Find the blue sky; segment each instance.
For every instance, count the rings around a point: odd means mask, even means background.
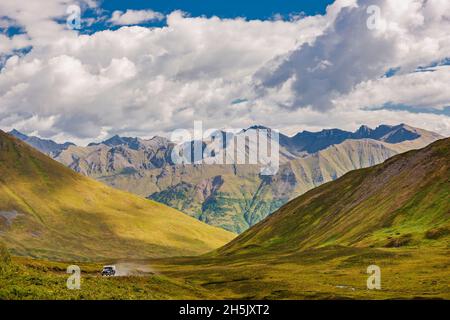
[[[175,10],[181,10],[189,13],[193,16],[217,16],[223,18],[245,17],[249,19],[269,19],[275,14],[281,14],[285,16],[289,16],[289,14],[302,12],[308,15],[323,14],[327,5],[334,1],[328,0],[267,0],[260,0],[256,1],[246,0],[229,0],[225,1],[219,0],[154,0],[150,1],[134,0],[109,0],[102,2],[101,7],[106,10],[112,11],[117,10],[136,9],[134,10],[150,9],[167,14]]]
[[[209,0],[154,0],[150,1],[134,0],[123,1],[123,0],[104,0],[98,3],[103,17],[109,17],[114,11],[118,10],[125,12],[128,10],[152,10],[167,15],[174,11],[179,10],[185,12],[188,16],[195,17],[211,17],[215,16],[224,19],[244,18],[248,20],[272,20],[276,18],[288,20],[295,16],[305,16],[320,15],[325,13],[326,7],[334,2],[333,0],[319,0],[315,1],[307,0],[263,0],[259,1],[249,0],[245,1],[233,0],[227,1]],[[121,26],[111,26],[105,19],[99,21],[91,26],[82,28],[79,33],[86,34],[91,34],[98,31],[108,29],[117,29]],[[140,26],[153,27],[161,27],[166,25],[165,18],[160,21],[152,21],[139,23]],[[98,17],[98,11],[86,9],[83,13],[85,18],[91,18]],[[16,29],[9,31],[19,31]]]

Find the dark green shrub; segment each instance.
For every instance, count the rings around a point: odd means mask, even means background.
[[[450,234],[450,229],[445,227],[441,227],[443,228],[437,228],[429,230],[425,233],[425,238],[428,239],[435,240],[446,236]]]

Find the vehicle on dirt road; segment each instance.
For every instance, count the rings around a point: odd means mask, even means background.
[[[101,271],[102,276],[115,276],[116,272],[116,267],[114,266],[104,266],[102,272]]]

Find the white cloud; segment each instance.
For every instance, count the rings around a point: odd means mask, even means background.
[[[11,37],[5,36],[7,35],[0,34],[0,55],[5,54],[12,52],[16,50],[22,49],[30,45],[30,43],[29,38],[25,35],[23,34],[15,35]]]
[[[310,106],[320,110],[328,110],[334,106],[333,100],[351,92],[355,86],[364,82],[381,78],[388,69],[400,67],[403,74],[413,71],[417,67],[445,58],[450,52],[450,2],[443,0],[406,0],[402,1],[382,0],[359,0],[356,6],[350,6],[339,12],[334,24],[311,44],[302,44],[295,50],[287,54],[259,72],[256,77],[260,84],[259,89],[277,88],[291,80],[292,95],[287,101],[293,108]],[[367,27],[367,19],[370,17],[367,12],[368,5],[377,5],[381,11],[381,29],[372,30]]]
[[[196,18],[185,17],[181,12],[174,12],[167,17],[167,27],[162,28],[124,27],[114,31],[106,30],[90,35],[64,36],[44,46],[38,46],[24,58],[12,57],[0,75],[0,97],[2,125],[9,128],[14,125],[12,114],[20,115],[23,120],[20,124],[25,132],[37,130],[35,121],[26,122],[37,114],[43,119],[53,117],[46,130],[38,129],[47,134],[56,134],[62,131],[74,138],[85,139],[97,137],[106,126],[118,132],[133,132],[139,135],[171,130],[179,126],[190,126],[194,118],[201,118],[213,125],[226,125],[234,115],[249,112],[229,105],[237,98],[251,96],[252,74],[274,57],[295,48],[296,44],[313,40],[323,29],[325,19],[321,17],[304,19],[296,22],[276,21],[246,21],[242,19]]]
[[[33,43],[34,46],[43,46],[63,37],[74,36],[77,34],[72,30],[67,29],[65,24],[58,23],[55,19],[62,19],[67,18],[67,8],[74,4],[73,0],[30,0],[26,1],[6,0],[0,1],[0,17],[7,17],[14,25],[22,28],[24,32]],[[92,0],[81,0],[77,2],[81,8],[95,8],[97,4]]]
[[[410,73],[388,78],[384,77],[379,79],[365,81],[359,84],[348,94],[337,99],[336,104],[340,104],[340,108],[369,107],[378,107],[388,103],[393,104],[406,105],[410,107],[413,112],[416,109],[429,109],[429,111],[438,111],[450,106],[450,90],[448,90],[450,82],[450,66],[439,66],[441,67],[430,68],[425,71]]]
[[[112,24],[117,25],[133,25],[142,23],[147,22],[160,21],[164,19],[164,15],[158,12],[151,10],[133,10],[129,9],[125,12],[118,10],[113,12],[111,19],[109,20]]]
[[[31,6],[32,11],[16,1],[3,0],[0,4],[0,11],[25,28],[21,39],[6,38],[2,48],[7,51],[25,44],[33,46],[33,50],[24,56],[10,58],[0,73],[0,127],[7,130],[15,127],[28,133],[83,143],[115,133],[144,136],[166,133],[176,128],[191,128],[194,120],[203,120],[206,127],[245,127],[256,122],[291,132],[303,129],[334,127],[353,129],[363,123],[375,126],[381,122],[394,123],[405,122],[450,135],[449,116],[393,110],[366,110],[362,107],[378,106],[388,102],[438,109],[450,101],[445,89],[449,74],[449,67],[437,67],[433,73],[409,73],[418,65],[425,65],[444,56],[449,44],[444,13],[449,1],[428,1],[421,7],[405,8],[379,0],[373,0],[382,6],[383,17],[396,24],[394,29],[369,33],[365,25],[366,14],[361,0],[359,8],[355,8],[355,0],[339,0],[327,9],[327,14],[287,21],[248,21],[244,19],[227,19],[184,16],[182,12],[174,12],[167,16],[167,26],[159,28],[132,26],[85,35],[79,34],[54,21],[54,17],[64,17],[67,0],[42,1],[43,11]],[[388,68],[402,66],[398,76],[390,78],[380,77]],[[333,111],[326,111],[325,105],[334,107]],[[30,17],[37,9],[39,17]],[[305,108],[290,108],[291,104]],[[43,30],[34,30],[41,25]]]

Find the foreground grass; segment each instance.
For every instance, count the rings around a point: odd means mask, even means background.
[[[140,264],[151,268],[156,273],[136,276],[102,278],[99,274],[100,264],[79,264],[82,271],[81,290],[67,290],[66,281],[69,275],[65,273],[68,263],[59,263],[14,257],[8,269],[0,272],[0,299],[420,299],[450,299],[450,252],[448,248],[431,248],[420,251],[416,248],[360,249],[340,247],[329,247],[315,250],[284,254],[270,253],[263,258],[249,255],[227,259],[222,257],[204,257],[141,261]],[[381,290],[368,290],[366,284],[368,276],[366,269],[371,263],[381,267]]]
[[[260,256],[251,257],[247,255],[229,260],[223,258],[186,260],[181,259],[176,263],[166,261],[152,264],[155,268],[172,279],[185,279],[198,286],[220,295],[227,299],[239,298],[244,299],[408,299],[423,298],[450,299],[450,250],[446,248],[431,248],[421,251],[415,248],[393,249],[360,249],[341,247],[330,247],[314,250],[284,254],[272,253],[266,255],[262,260]],[[367,290],[367,267],[374,264],[381,268],[381,290]]]
[[[70,275],[66,273],[66,269],[69,264],[41,261],[19,258],[12,259],[14,264],[8,271],[0,273],[0,299],[87,299],[91,300],[98,299],[174,299],[196,299],[207,298],[207,296],[196,288],[184,281],[173,280],[161,275],[132,276],[116,277],[100,277],[101,265],[91,264],[79,264],[82,271],[80,290],[69,290],[66,286],[66,281]]]

